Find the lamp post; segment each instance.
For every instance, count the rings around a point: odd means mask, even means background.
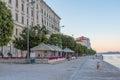
[[[62,47],[62,32],[60,36],[61,38],[61,49]],[[66,26],[61,26],[61,28],[65,27]]]
[[[30,54],[29,43],[29,26],[28,25],[30,24],[27,24],[27,57],[28,63],[30,58]],[[28,2],[27,5],[31,4],[32,5],[36,2],[34,1],[30,2]],[[34,15],[34,14],[33,13],[33,15]]]
[[[60,33],[61,43],[61,50],[63,48],[62,45],[62,33]],[[63,53],[61,52],[62,57],[63,55]],[[64,26],[61,26],[62,29]]]

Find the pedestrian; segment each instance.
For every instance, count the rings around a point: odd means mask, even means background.
[[[8,51],[7,55],[12,58],[12,55],[10,51]]]
[[[98,61],[96,66],[98,70],[99,69],[101,68],[101,63],[99,62]]]
[[[32,51],[31,50],[30,57],[30,61],[31,63],[35,63],[35,53]]]
[[[3,59],[4,56],[2,52],[1,50],[0,52],[0,57],[1,55]]]

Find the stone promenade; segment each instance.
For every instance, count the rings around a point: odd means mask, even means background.
[[[88,56],[86,57],[81,57],[77,59],[63,62],[58,64],[4,64],[0,63],[0,80],[120,80],[120,70],[117,68],[107,63],[97,59],[93,59],[93,57]],[[100,69],[96,69],[96,65],[98,61],[101,63]]]
[[[100,60],[96,59],[87,59],[83,64],[82,66],[77,69],[71,77],[70,80],[120,80],[120,69],[117,68],[112,65],[109,64]],[[97,68],[97,62],[100,62],[100,66],[98,70]]]

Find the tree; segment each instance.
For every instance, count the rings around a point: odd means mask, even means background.
[[[82,45],[81,44],[77,44],[76,42],[75,48],[76,49],[74,49],[77,56],[78,56],[82,55],[81,50]]]
[[[77,57],[78,56],[83,55],[94,54],[97,52],[91,49],[87,49],[87,47],[77,43],[76,42],[73,37],[67,35],[57,34],[52,34],[49,39],[48,42],[48,44],[55,45],[61,47],[61,44],[63,49],[67,47],[75,51]]]
[[[62,44],[63,48],[66,48],[67,47],[73,50],[74,50],[75,46],[75,42],[76,43],[73,37],[66,35],[62,35]]]
[[[6,6],[5,2],[3,2],[0,0],[0,46],[4,46],[8,44],[11,39],[13,34],[14,22],[12,18],[12,16],[11,12]]]
[[[61,39],[62,41],[61,36],[61,34],[52,34],[49,39],[48,42],[48,44],[55,45],[61,47],[62,43]]]
[[[75,41],[73,37],[69,36],[67,38],[67,47],[68,47],[73,50],[74,50],[76,42]]]
[[[82,45],[81,46],[80,50],[83,55],[86,55],[88,50],[87,51],[87,47]]]
[[[47,30],[45,26],[41,27],[38,25],[34,26],[31,26],[31,28],[29,30],[29,48],[32,48],[38,45],[43,42],[45,41],[43,40],[47,40],[47,39],[45,35],[47,34]],[[15,37],[15,40],[13,41],[14,43],[14,47],[21,50],[27,50],[27,34],[28,36],[27,31],[28,29],[26,28],[25,27],[20,35],[20,37]]]
[[[88,49],[88,53],[89,55],[93,55],[96,54],[96,51],[92,49]]]
[[[49,39],[48,42],[48,44],[55,45],[63,48],[63,49],[67,47],[73,50],[74,50],[75,44],[76,43],[73,37],[67,35],[57,34],[52,34]]]

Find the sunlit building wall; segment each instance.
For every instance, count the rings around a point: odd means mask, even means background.
[[[87,47],[89,49],[91,49],[91,46],[90,39],[86,37],[82,36],[78,38],[76,38],[76,41],[77,43]]]
[[[60,18],[46,3],[42,0],[3,0],[6,2],[6,6],[11,10],[12,16],[15,24],[14,26],[14,30],[12,38],[13,40],[15,36],[19,36],[19,35],[22,31],[24,27],[30,27],[31,25],[35,25],[39,24],[41,26],[46,26],[47,30],[48,28],[49,34],[56,33],[60,33]],[[16,49],[13,47],[13,43],[11,42],[6,46],[4,46],[4,48],[3,52],[6,57],[8,55],[6,54],[10,51],[13,55],[20,56],[21,51]],[[31,4],[32,1],[35,1],[35,3]]]

